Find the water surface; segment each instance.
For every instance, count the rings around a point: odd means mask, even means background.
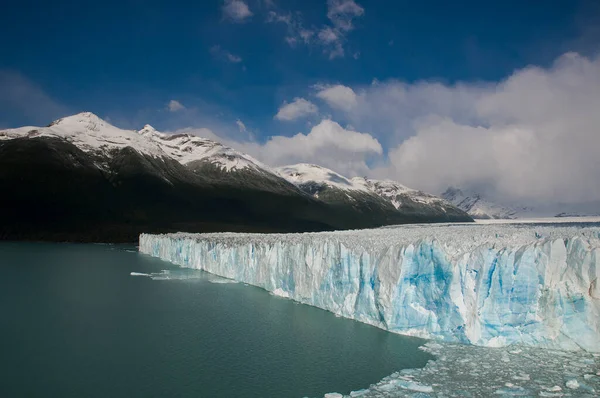
[[[0,243],[0,345],[1,361],[0,396],[89,397],[316,397],[332,391],[345,393],[363,388],[402,368],[422,367],[432,357],[417,348],[423,340],[396,335],[350,320],[339,318],[328,312],[273,296],[261,289],[236,283],[214,283],[222,280],[200,271],[182,270],[166,262],[137,253],[134,247],[106,245],[83,245],[28,243]],[[156,280],[142,276],[131,276],[130,272],[160,273],[165,276]]]

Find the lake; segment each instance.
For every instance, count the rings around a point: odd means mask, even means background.
[[[32,243],[0,243],[0,307],[0,345],[1,361],[0,396],[89,397],[322,397],[325,393],[334,391],[345,393],[367,387],[399,369],[421,367],[432,357],[418,348],[425,340],[397,335],[314,308],[273,296],[261,289],[227,281],[197,270],[183,270],[169,263],[140,254],[134,246]],[[153,276],[134,276],[132,272]]]

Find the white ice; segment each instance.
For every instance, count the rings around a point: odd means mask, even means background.
[[[600,356],[584,352],[570,352],[528,347],[512,350],[508,348],[490,348],[447,343],[429,343],[421,348],[437,357],[434,361],[429,361],[423,369],[407,369],[397,372],[362,390],[352,392],[345,396],[339,393],[340,398],[359,397],[363,398],[406,397],[492,397],[496,396],[557,397],[597,397],[600,390],[600,376],[593,375],[600,369]]]

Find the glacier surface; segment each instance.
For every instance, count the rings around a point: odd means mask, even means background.
[[[201,269],[220,276],[253,285],[282,296],[397,333],[451,342],[493,347],[515,344],[560,349],[600,352],[600,228],[596,226],[508,225],[406,225],[370,230],[296,234],[192,234],[140,235],[139,251],[185,267]]]

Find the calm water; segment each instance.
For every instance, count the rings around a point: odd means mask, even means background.
[[[311,397],[334,391],[346,393],[363,388],[402,368],[423,366],[430,357],[416,348],[424,341],[391,334],[317,309],[272,296],[263,290],[241,284],[216,284],[213,276],[197,271],[180,271],[171,264],[136,253],[135,248],[122,246],[12,243],[0,243],[0,396],[89,397]],[[171,269],[174,275],[193,279],[159,280],[129,275],[133,272],[153,273]]]

